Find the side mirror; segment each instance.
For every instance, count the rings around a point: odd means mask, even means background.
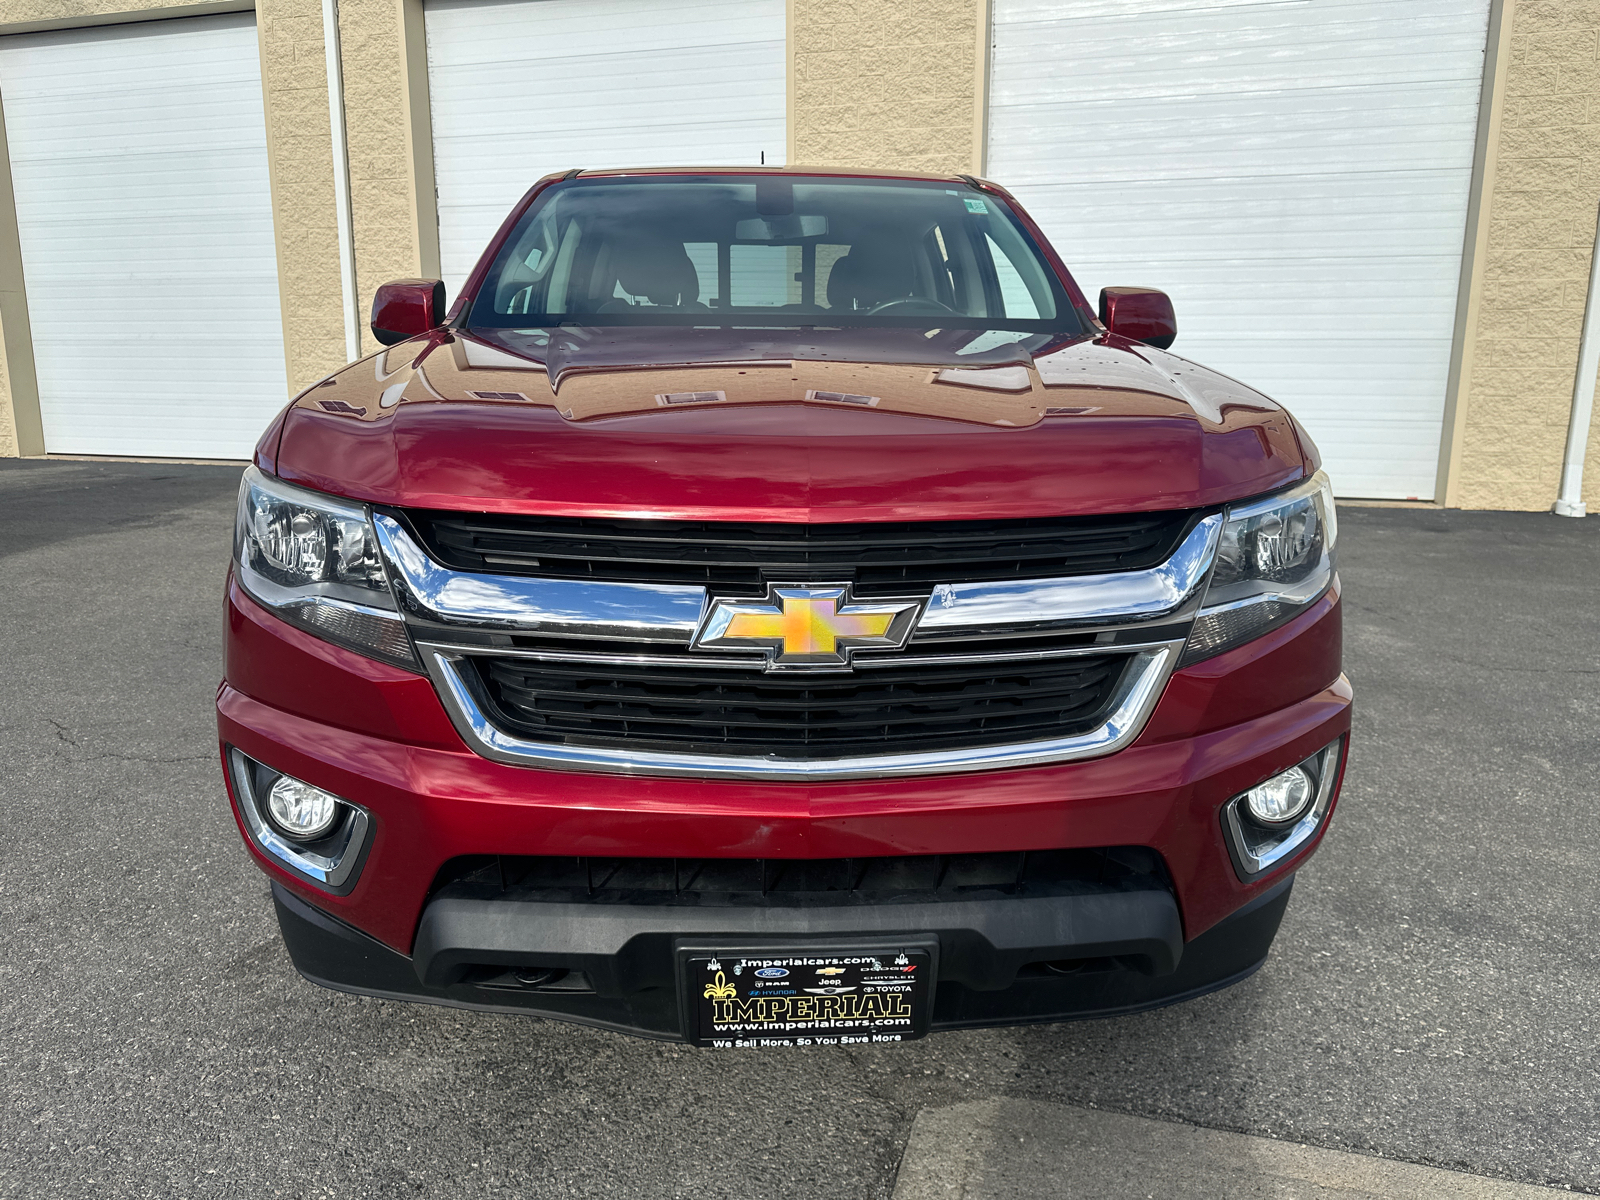
[[[1169,348],[1175,340],[1177,329],[1174,310],[1169,296],[1160,290],[1135,287],[1102,288],[1099,299],[1099,318],[1111,333],[1163,349]]]
[[[401,279],[380,285],[374,297],[370,327],[374,336],[383,345],[392,345],[435,328],[442,323],[445,312],[445,289],[441,280]]]

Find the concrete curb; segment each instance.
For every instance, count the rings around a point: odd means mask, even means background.
[[[1041,1200],[1045,1198],[1092,1197],[1096,1200],[1182,1200],[1223,1197],[1233,1200],[1328,1198],[1347,1200],[1533,1200],[1571,1193],[1375,1157],[1091,1109],[1029,1100],[997,1099],[922,1110],[916,1118],[899,1169],[893,1200]]]

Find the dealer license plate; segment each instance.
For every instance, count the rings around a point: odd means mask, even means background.
[[[700,1047],[727,1049],[797,1046],[830,1046],[901,1042],[923,1036],[927,1031],[933,972],[930,952],[920,948],[832,952],[759,951],[742,954],[691,953],[685,960],[688,1010],[695,1019],[690,1038]]]

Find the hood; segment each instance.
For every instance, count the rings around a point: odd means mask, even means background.
[[[284,415],[275,466],[281,478],[373,503],[469,511],[797,522],[1000,518],[1204,507],[1273,489],[1314,469],[1288,415],[1269,399],[1227,377],[1145,345],[1107,336],[1072,338],[972,330],[762,330],[565,326],[558,329],[431,334],[363,359],[300,394]]]

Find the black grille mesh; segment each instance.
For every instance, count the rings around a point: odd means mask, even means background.
[[[448,861],[438,875],[431,894],[463,898],[528,900],[599,904],[760,905],[879,904],[901,902],[929,902],[1169,888],[1168,876],[1162,858],[1149,848],[1129,846],[1088,849],[814,859],[469,856]]]
[[[1016,520],[815,524],[741,523],[553,517],[414,511],[404,514],[433,557],[459,570],[615,581],[707,585],[726,595],[762,594],[767,581],[852,581],[857,596],[923,592],[934,584],[1041,578],[1146,569],[1166,560],[1193,523],[1195,514],[1186,511]]]
[[[777,672],[670,665],[612,665],[489,657],[475,659],[488,705],[501,725],[540,741],[814,759],[1001,745],[1072,735],[1093,728],[1103,720],[1130,655],[1107,654],[1001,663],[918,664],[834,674]]]

